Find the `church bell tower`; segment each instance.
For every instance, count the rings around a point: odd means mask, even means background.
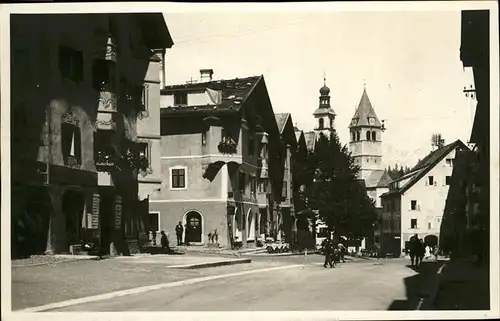
[[[366,88],[364,88],[362,96],[354,115],[349,126],[350,136],[350,150],[354,158],[357,165],[360,166],[359,179],[366,179],[374,171],[383,170],[382,161],[382,134],[385,130],[384,124],[380,122],[367,94]]]
[[[313,115],[315,119],[316,123],[314,130],[318,139],[321,132],[328,138],[330,137],[330,133],[332,133],[335,129],[334,121],[336,115],[334,111],[331,107],[330,100],[330,88],[326,86],[326,76],[324,79],[324,85],[320,89],[319,104],[318,108],[314,111]]]

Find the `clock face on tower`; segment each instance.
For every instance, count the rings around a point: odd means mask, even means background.
[[[369,117],[368,120],[370,125],[373,125],[374,124],[374,120],[376,120],[372,117]]]
[[[357,119],[352,119],[351,124],[353,126],[355,126],[357,123],[358,122]]]

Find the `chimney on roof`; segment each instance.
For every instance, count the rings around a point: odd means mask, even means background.
[[[201,82],[208,82],[212,81],[212,77],[214,72],[213,69],[202,69],[201,68],[200,73]]]

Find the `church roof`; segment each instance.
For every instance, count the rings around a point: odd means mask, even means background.
[[[323,115],[330,114],[335,116],[336,115],[334,111],[331,107],[329,108],[320,108],[322,107],[318,108],[314,111],[313,115]]]
[[[377,127],[381,127],[382,125],[377,116],[372,105],[368,96],[365,88],[357,108],[353,117],[352,116],[352,121],[349,127],[366,126]],[[374,122],[370,125],[369,118],[374,118]]]
[[[392,179],[391,178],[386,170],[375,170],[365,179],[365,183],[367,188],[388,187],[389,183]]]

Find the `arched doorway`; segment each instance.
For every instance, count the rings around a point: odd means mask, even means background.
[[[83,235],[82,222],[85,203],[85,197],[83,192],[69,189],[65,192],[63,196],[62,207],[66,222],[66,230],[67,240],[69,244],[75,244],[80,243]]]
[[[431,247],[437,247],[438,245],[438,237],[435,235],[427,235],[426,237],[425,235],[424,242],[425,244],[430,246]]]
[[[202,243],[203,221],[201,214],[196,211],[189,211],[185,216],[186,225],[185,238],[187,243]]]

